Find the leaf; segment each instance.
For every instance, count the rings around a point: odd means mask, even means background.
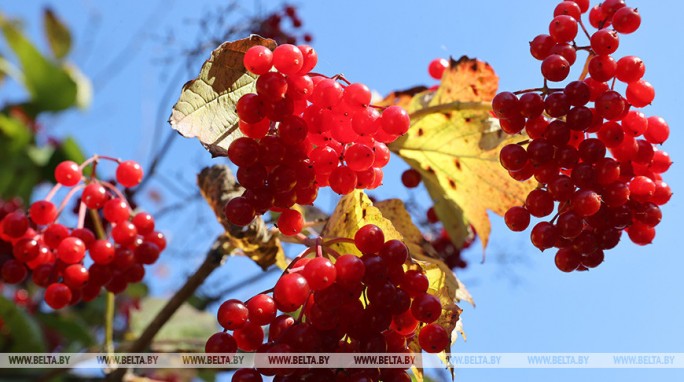
[[[403,237],[388,219],[384,218],[380,210],[376,208],[366,194],[360,190],[356,190],[351,193],[346,195],[341,198],[321,233],[321,237],[330,239],[337,238],[353,238],[355,233],[360,228],[367,224],[373,224],[381,228],[384,234],[385,240],[390,240],[395,239],[403,241]],[[336,243],[331,245],[331,248],[342,254],[353,254],[361,257],[361,252],[356,248],[354,244],[346,243]],[[411,245],[408,249],[412,250]]]
[[[242,95],[255,92],[256,75],[249,73],[243,65],[243,55],[251,46],[262,45],[274,50],[276,45],[275,41],[253,35],[248,38],[231,42],[225,42],[212,52],[211,57],[203,64],[198,78],[190,81],[184,85],[179,99],[173,108],[169,121],[172,127],[185,137],[197,137],[207,150],[214,156],[225,155],[231,142],[242,135],[238,128],[238,117],[235,110],[236,103]]]
[[[87,325],[79,315],[74,315],[64,316],[57,312],[49,314],[39,314],[35,316],[42,325],[55,331],[69,340],[67,345],[72,351],[77,351],[95,344],[95,340]]]
[[[64,69],[71,77],[76,84],[77,88],[76,100],[75,101],[75,106],[81,109],[85,109],[91,104],[93,93],[92,84],[89,78],[75,66],[69,64],[65,64]]]
[[[455,341],[457,334],[455,330],[462,310],[455,303],[464,300],[475,306],[472,296],[448,266],[438,256],[431,244],[425,239],[420,231],[413,223],[411,217],[402,201],[398,199],[391,199],[376,203],[376,207],[380,210],[383,216],[390,220],[396,229],[400,232],[409,248],[413,262],[421,268],[428,278],[429,282],[429,293],[439,298],[442,305],[443,312],[436,323],[440,325],[450,334],[452,345]],[[448,366],[453,376],[453,368],[448,361],[448,355],[450,355],[450,346],[438,354],[439,358]],[[411,342],[418,347],[415,337]]]
[[[41,330],[34,318],[27,314],[25,310],[20,308],[12,302],[0,295],[0,317],[3,322],[4,330],[8,331],[11,336],[0,338],[1,343],[5,341],[9,341],[9,348],[10,352],[43,353],[46,349]]]
[[[34,114],[43,111],[57,111],[66,109],[74,105],[77,99],[77,84],[67,72],[66,70],[47,59],[19,30],[15,25],[0,15],[0,27],[8,45],[19,60],[24,80],[23,84],[31,95],[31,106]]]
[[[409,267],[423,269],[430,283],[428,292],[439,298],[443,308],[442,314],[436,322],[444,327],[450,335],[453,343],[455,339],[454,330],[457,326],[461,310],[455,303],[461,299],[468,301],[473,304],[472,298],[457,280],[450,268],[440,258],[439,260],[433,247],[425,240],[417,227],[412,223],[411,218],[404,205],[400,200],[396,199],[380,202],[374,205],[363,191],[357,190],[341,198],[324,229],[321,236],[327,239],[344,238],[353,238],[356,231],[366,224],[375,224],[383,230],[385,240],[397,239],[402,241],[408,246],[412,263]],[[360,257],[360,253],[352,243],[336,243],[330,246],[341,254],[354,254]],[[416,335],[413,340],[408,343],[412,351],[421,351]],[[438,355],[447,365],[447,354],[450,354],[450,346]],[[416,377],[422,379],[422,369],[412,368]]]
[[[44,19],[43,17],[45,33],[50,47],[56,59],[60,59],[64,58],[68,54],[71,49],[72,39],[70,31],[66,25],[60,20],[50,8],[44,10]]]
[[[160,352],[189,351],[187,352],[203,351],[206,339],[216,332],[215,316],[208,312],[197,310],[185,302],[174,314],[171,318],[159,331],[151,345],[151,350]],[[129,332],[125,336],[130,339],[138,338],[142,332],[164,306],[168,300],[159,298],[143,298],[140,303],[140,310],[131,310],[129,322]]]
[[[446,301],[451,303],[463,300],[475,306],[473,299],[463,283],[457,279],[453,272],[444,261],[440,259],[435,249],[423,236],[421,232],[413,222],[411,217],[402,201],[398,199],[389,199],[376,203],[375,205],[384,217],[389,220],[402,236],[404,242],[409,248],[413,260],[421,266],[428,276],[431,282],[430,287],[436,291],[445,288],[445,293]]]
[[[244,189],[239,185],[226,165],[216,165],[203,169],[198,175],[198,184],[203,197],[212,208],[217,218],[226,230],[224,234],[224,247],[240,249],[245,255],[255,261],[264,270],[274,264],[284,269],[287,265],[285,255],[279,238],[269,232],[261,217],[256,217],[252,223],[246,227],[237,226],[232,224],[227,220],[223,211],[225,205],[230,199],[242,195]]]
[[[491,228],[487,210],[502,216],[510,206],[522,204],[526,194],[536,186],[532,181],[518,182],[510,178],[498,161],[499,150],[506,144],[518,142],[525,138],[520,136],[511,137],[505,134],[489,113],[489,103],[495,94],[498,84],[498,78],[488,64],[478,60],[463,57],[457,61],[451,60],[450,68],[446,71],[436,92],[425,92],[415,95],[409,106],[412,122],[409,132],[390,145],[390,149],[401,157],[412,167],[421,173],[426,187],[435,204],[435,211],[454,243],[458,246],[468,235],[468,224],[472,224],[486,249]]]

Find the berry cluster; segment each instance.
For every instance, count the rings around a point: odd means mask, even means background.
[[[390,161],[387,145],[409,129],[409,116],[403,108],[396,106],[386,107],[381,114],[371,103],[371,91],[362,83],[348,83],[340,76],[331,78],[311,73],[317,62],[317,54],[310,46],[279,45],[274,51],[262,46],[253,46],[244,55],[244,66],[251,72],[260,76],[256,82],[257,93],[244,94],[236,104],[240,130],[246,136],[234,140],[228,148],[228,158],[238,167],[237,180],[246,190],[243,195],[228,202],[224,210],[228,220],[237,225],[248,225],[257,214],[263,214],[268,210],[283,212],[278,221],[278,227],[284,235],[293,235],[301,231],[303,222],[301,214],[292,208],[295,204],[312,205],[320,187],[330,186],[337,194],[347,194],[356,189],[372,189],[381,185],[383,174],[381,169]]]
[[[92,174],[100,159],[115,159],[96,156],[79,165],[71,161],[62,162],[55,169],[57,184],[45,199],[32,203],[27,214],[13,206],[9,212],[4,204],[0,224],[0,243],[12,255],[0,258],[0,271],[2,283],[17,284],[25,280],[31,271],[31,279],[35,285],[46,288],[44,296],[45,302],[55,310],[84,301],[90,301],[98,296],[102,287],[113,293],[119,293],[125,290],[128,284],[141,281],[145,273],[144,266],[155,263],[166,244],[164,235],[155,231],[155,222],[151,215],[143,212],[133,213],[125,197],[113,184],[93,178],[84,179],[83,169],[92,163]],[[143,175],[142,168],[135,161],[117,161],[116,181],[124,187],[135,187],[141,182]],[[73,230],[57,222],[58,218],[72,196],[81,191],[78,224]],[[90,229],[84,227],[86,212],[89,208],[97,218],[98,236]],[[59,207],[50,201],[62,186],[71,188]]]
[[[264,292],[253,297],[244,303],[237,300],[228,300],[221,305],[218,312],[218,321],[226,330],[209,337],[205,351],[212,353],[233,353],[238,349],[249,352],[278,353],[302,352],[347,353],[363,352],[380,353],[397,353],[410,352],[406,342],[412,340],[419,326],[418,342],[426,352],[440,352],[449,346],[449,336],[443,327],[435,323],[442,313],[442,306],[438,298],[428,293],[429,282],[425,274],[417,270],[403,268],[409,257],[409,251],[405,244],[398,240],[385,241],[383,232],[378,226],[368,224],[359,229],[353,239],[334,239],[326,243],[317,242],[316,258],[305,257],[311,250],[296,258],[276,283],[271,297]],[[288,373],[294,373],[302,380],[320,381],[322,377],[336,378],[336,370],[304,370],[286,369],[282,370],[241,370],[234,375],[233,381],[261,380],[259,374],[284,376]],[[403,370],[376,370],[359,370],[359,375],[375,381],[410,381]],[[350,254],[340,255],[328,247],[331,242],[352,242],[364,255],[359,257]],[[340,371],[336,380],[346,380],[346,372]],[[268,325],[268,339],[264,344],[264,325]],[[290,316],[298,310],[297,318]],[[285,313],[277,316],[277,310]],[[333,262],[324,256],[329,255]]]
[[[555,9],[548,35],[538,35],[530,44],[531,55],[541,61],[544,88],[498,93],[491,104],[505,131],[512,134],[525,130],[530,139],[526,148],[522,143],[507,145],[501,150],[500,161],[512,178],[523,181],[534,176],[540,186],[529,193],[524,206],[512,207],[505,215],[506,224],[512,231],[524,231],[530,223],[530,216],[542,218],[557,212],[551,220],[537,223],[532,230],[531,241],[538,249],[559,248],[555,258],[556,266],[563,271],[584,270],[598,266],[604,259],[604,251],[616,247],[624,229],[635,244],[644,245],[651,243],[655,235],[655,226],[662,220],[660,206],[668,202],[672,192],[661,176],[672,164],[668,154],[656,147],[669,137],[669,127],[662,117],[654,116],[648,117],[638,110],[650,104],[655,95],[652,85],[643,79],[645,65],[639,57],[625,56],[616,60],[611,56],[618,48],[620,35],[632,33],[638,29],[641,19],[637,10],[626,6],[624,0],[608,0],[592,8],[588,20],[598,30],[589,36],[590,46],[578,47],[575,40],[579,27],[586,32],[581,16],[589,10],[589,0],[562,1]],[[562,81],[566,79],[580,49],[588,52],[586,71],[579,81],[570,82],[560,89],[547,88],[547,81]],[[624,96],[615,86],[625,86]]]
[[[303,23],[297,12],[296,6],[290,5],[284,5],[281,11],[274,12],[264,19],[259,21],[258,25],[254,31],[254,33],[264,37],[272,39],[279,43],[296,44],[299,39],[310,44],[312,37],[308,32],[300,36],[295,33],[302,28]],[[294,31],[289,31],[282,22],[289,19],[291,26]]]

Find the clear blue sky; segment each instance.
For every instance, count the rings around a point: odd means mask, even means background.
[[[638,247],[626,241],[607,254],[605,263],[590,272],[564,274],[554,269],[552,253],[540,253],[530,245],[527,235],[509,233],[496,216],[487,263],[479,264],[480,249],[468,251],[469,269],[459,273],[477,302],[477,308],[464,306],[463,319],[469,342],[455,344],[453,352],[684,352],[684,307],[682,303],[684,258],[679,235],[684,212],[677,194],[684,186],[678,157],[682,151],[682,95],[681,63],[684,59],[679,40],[684,33],[681,17],[684,7],[679,1],[627,1],[642,13],[642,27],[634,34],[622,37],[618,55],[639,55],[647,66],[645,78],[656,87],[656,99],[645,113],[665,117],[671,128],[671,136],[665,147],[676,163],[665,177],[676,193],[664,212],[654,245]],[[539,63],[528,54],[528,40],[546,31],[556,2],[550,1],[355,1],[303,1],[299,3],[305,29],[313,34],[320,59],[320,72],[331,74],[342,72],[350,79],[366,83],[381,93],[430,82],[426,72],[427,63],[434,57],[469,55],[488,61],[500,76],[500,89],[513,90],[541,86]],[[175,95],[163,104],[162,121],[156,115],[175,66],[158,62],[180,46],[190,46],[197,29],[190,21],[223,1],[137,1],[97,2],[84,0],[62,1],[9,1],[0,6],[5,13],[23,18],[33,36],[39,36],[39,9],[49,3],[73,28],[77,42],[72,60],[90,76],[108,76],[102,70],[132,40],[136,55],[101,89],[95,89],[95,99],[91,109],[44,122],[57,134],[79,135],[88,151],[148,161],[150,147],[155,144],[154,127],[164,123]],[[155,294],[168,294],[201,258],[217,228],[199,204],[162,222],[176,236],[171,260],[152,274]],[[684,370],[458,370],[457,380],[468,381],[684,380]],[[197,141],[177,140],[164,167],[166,176],[191,184],[196,169],[210,162]],[[232,260],[209,285],[221,285],[221,277],[236,282],[258,270],[243,259]],[[405,167],[396,157],[385,181],[384,195],[405,198],[409,193],[398,185],[399,172]],[[236,292],[233,296],[246,297],[274,281],[270,278],[249,289]],[[172,29],[178,41],[165,44],[161,37]],[[190,76],[184,72],[174,85],[177,90]],[[328,209],[335,201],[326,196],[320,205]],[[176,200],[165,191],[167,204]],[[422,190],[413,195],[424,201]]]

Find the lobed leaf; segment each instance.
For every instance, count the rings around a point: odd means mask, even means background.
[[[412,122],[409,132],[390,145],[390,149],[401,157],[413,168],[421,173],[425,185],[435,205],[435,211],[456,246],[463,242],[468,234],[468,226],[472,225],[486,249],[491,229],[488,210],[502,216],[509,207],[522,204],[527,193],[536,186],[532,181],[518,182],[510,178],[498,162],[498,153],[504,145],[521,141],[524,137],[511,137],[503,132],[495,119],[490,116],[490,103],[498,86],[498,77],[487,63],[474,59],[463,57],[457,61],[452,60],[437,90],[424,92],[415,95],[409,105]]]
[[[237,102],[242,95],[255,92],[255,82],[257,76],[247,71],[243,64],[244,53],[252,46],[262,45],[274,50],[276,45],[275,41],[252,34],[250,37],[232,42],[225,42],[212,52],[210,58],[203,64],[199,76],[184,85],[180,97],[174,106],[169,121],[172,128],[184,136],[190,138],[198,138],[207,150],[214,156],[225,155],[231,142],[244,135],[238,129],[238,118],[235,108]]]
[[[453,343],[456,339],[461,310],[455,303],[464,300],[474,305],[472,297],[448,266],[439,258],[435,250],[413,223],[410,215],[401,200],[393,199],[379,202],[374,205],[368,197],[362,191],[358,190],[342,197],[323,230],[321,236],[327,239],[342,238],[353,238],[356,231],[366,224],[374,224],[382,229],[386,240],[396,239],[401,240],[408,246],[411,258],[409,267],[422,269],[428,277],[429,283],[429,293],[439,298],[444,309],[437,323],[445,328],[450,335]],[[354,245],[349,243],[337,243],[330,246],[341,254],[350,254],[361,255]],[[448,364],[447,356],[450,352],[450,346],[438,355],[450,369],[453,375],[453,367]],[[418,352],[422,351],[416,337],[408,343],[411,350]],[[413,366],[412,370],[417,380],[422,380],[422,370]]]

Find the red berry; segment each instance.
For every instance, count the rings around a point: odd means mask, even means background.
[[[256,212],[252,204],[244,197],[237,197],[227,201],[224,211],[226,217],[230,223],[241,226],[245,226],[251,223],[255,216]]]
[[[292,75],[297,73],[302,69],[304,62],[304,58],[301,50],[297,46],[289,44],[284,44],[278,46],[273,52],[273,60],[272,58],[273,65],[278,71],[286,75]]]
[[[222,303],[218,310],[217,317],[219,324],[226,329],[233,330],[243,327],[247,322],[249,314],[248,308],[240,300],[231,299]]]
[[[31,219],[35,224],[40,225],[46,225],[50,224],[54,222],[57,216],[57,210],[56,206],[52,203],[48,201],[40,200],[32,204],[29,210],[29,215]]]
[[[422,349],[423,350],[429,353],[438,353],[445,350],[449,346],[450,342],[449,335],[443,327],[437,324],[429,324],[421,328],[419,335],[419,343]]]
[[[269,72],[272,66],[273,52],[265,46],[257,45],[258,46],[253,46],[246,51],[244,57],[243,61],[246,69],[255,74],[260,75]]]
[[[557,54],[552,54],[547,57],[542,61],[541,70],[542,74],[547,80],[555,82],[559,82],[564,80],[568,76],[570,69],[570,65],[568,61],[562,56]]]
[[[205,353],[227,353],[232,354],[237,352],[237,344],[233,336],[227,333],[223,332],[219,332],[211,336],[207,341],[205,345]]]
[[[76,163],[72,161],[64,161],[59,164],[55,169],[55,178],[58,183],[64,186],[71,187],[77,185],[80,181],[82,177],[81,171]]]
[[[129,188],[137,186],[142,180],[143,176],[143,171],[141,166],[137,162],[130,160],[119,163],[116,172],[116,178],[118,183],[125,187]]]
[[[364,254],[370,254],[377,253],[381,250],[385,240],[383,232],[378,226],[371,224],[367,224],[360,228],[355,234],[354,240],[357,248]]]
[[[271,324],[276,317],[277,310],[274,300],[269,296],[265,294],[260,294],[251,298],[246,304],[249,314],[249,321],[259,325],[264,325]]]
[[[429,63],[428,70],[430,77],[437,80],[441,79],[445,71],[449,65],[449,63],[446,59],[438,58],[433,60]]]
[[[82,240],[74,237],[68,237],[61,241],[61,242],[57,248],[56,253],[58,258],[65,263],[69,264],[73,264],[82,261],[85,255],[86,247]]]
[[[419,185],[422,178],[421,174],[417,171],[413,169],[408,169],[403,172],[401,176],[401,180],[404,186],[408,188],[415,188]]]
[[[44,297],[47,304],[52,308],[56,310],[60,309],[68,305],[72,298],[72,293],[68,286],[64,284],[60,283],[53,283],[46,288]]]
[[[301,232],[304,222],[304,220],[300,212],[296,210],[289,209],[282,212],[278,219],[277,224],[278,227],[281,232],[282,233],[287,236],[291,236]]]

